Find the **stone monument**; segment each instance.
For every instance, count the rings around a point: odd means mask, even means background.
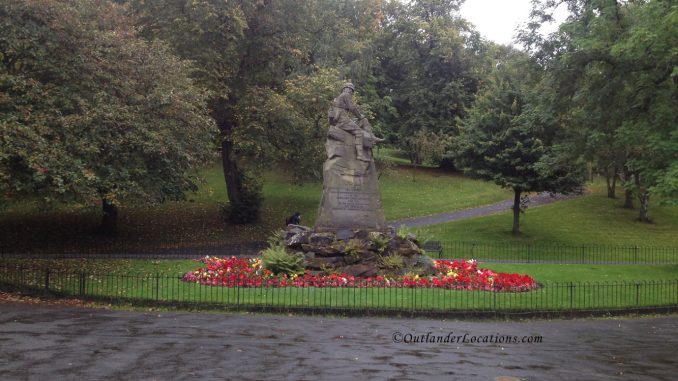
[[[384,140],[375,136],[369,123],[352,101],[352,95],[355,89],[352,83],[347,83],[338,97],[333,100],[328,113],[329,127],[326,143],[327,158],[323,168],[323,191],[314,229],[290,223],[282,234],[282,242],[287,251],[303,257],[304,266],[308,271],[329,272],[366,277],[378,275],[432,274],[436,272],[431,259],[424,255],[414,234],[399,235],[386,224],[380,197],[377,172],[372,155],[372,146]]]
[[[348,229],[361,229],[373,231],[385,231],[387,227],[381,202],[378,184],[378,176],[372,154],[372,145],[384,140],[375,137],[369,124],[352,101],[354,85],[348,82],[344,87],[342,93],[333,101],[328,114],[330,124],[326,144],[327,159],[323,167],[323,193],[315,224],[315,232],[337,232]]]

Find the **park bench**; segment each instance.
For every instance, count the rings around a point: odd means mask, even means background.
[[[442,242],[438,241],[427,241],[422,247],[427,253],[431,253],[436,252],[438,256],[438,258],[441,258],[443,250]]]

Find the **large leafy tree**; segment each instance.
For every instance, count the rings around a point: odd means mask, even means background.
[[[501,186],[514,190],[513,219],[512,232],[517,235],[520,231],[521,202],[526,192],[571,192],[579,189],[585,180],[585,171],[581,161],[568,155],[566,149],[558,144],[560,131],[557,121],[552,118],[537,97],[539,81],[538,70],[530,70],[530,62],[518,54],[514,54],[501,64],[489,78],[486,87],[480,92],[467,120],[462,127],[458,139],[457,165],[471,176],[492,181]]]
[[[572,0],[564,1],[570,12],[569,18],[554,35],[543,38],[536,31],[540,24],[550,18],[550,13],[560,2],[548,0],[537,5],[533,13],[534,20],[520,38],[547,70],[552,98],[560,106],[554,109],[568,129],[579,132],[581,144],[577,145],[606,170],[608,181],[608,194],[614,197],[614,181],[619,171],[623,171],[627,196],[626,205],[630,205],[629,192],[636,194],[640,202],[640,221],[651,221],[648,213],[650,194],[663,195],[665,201],[675,202],[677,189],[675,180],[675,153],[678,149],[676,141],[676,121],[678,117],[676,79],[677,54],[675,48],[678,36],[675,32],[678,10],[674,2],[662,0],[623,2],[612,0],[590,1]]]
[[[302,126],[292,130],[287,127],[304,114],[307,107],[293,100],[300,89],[294,82],[285,82],[299,76],[318,79],[324,75],[316,67],[333,67],[339,70],[337,79],[354,79],[358,84],[369,83],[373,61],[368,40],[379,24],[380,9],[378,0],[356,0],[339,2],[330,0],[244,1],[199,0],[188,2],[181,0],[131,0],[132,10],[140,17],[143,34],[152,39],[167,40],[182,57],[193,60],[200,69],[198,75],[201,84],[212,91],[210,108],[221,135],[221,153],[232,222],[249,222],[257,220],[260,200],[256,178],[246,174],[258,165],[278,157],[289,158],[300,157],[300,131],[312,131]],[[291,135],[285,136],[282,131],[288,131]],[[288,95],[286,88],[292,86]]]
[[[327,114],[328,106],[341,88],[342,82],[338,70],[329,68],[317,68],[312,73],[300,74],[285,81],[283,92],[263,88],[242,100],[243,106],[248,110],[244,120],[244,127],[238,133],[243,135],[240,140],[243,153],[249,157],[258,158],[258,162],[273,162],[287,165],[297,181],[300,183],[308,179],[322,178],[321,168],[326,156],[324,145],[327,133]]]
[[[117,206],[125,202],[155,202],[184,198],[184,191],[196,189],[197,179],[191,170],[205,163],[210,153],[213,125],[206,108],[206,94],[194,86],[189,76],[191,68],[187,62],[179,60],[161,42],[147,42],[137,35],[133,22],[119,5],[103,1],[75,0],[62,1],[42,0],[31,1],[7,0],[0,5],[0,122],[0,194],[10,198],[36,194],[45,202],[61,201],[102,202],[104,213],[102,231],[114,234]]]
[[[439,134],[456,134],[460,120],[466,117],[466,109],[471,106],[480,82],[492,65],[487,59],[488,46],[468,24],[456,14],[461,1],[419,0],[408,3],[392,2],[385,8],[384,30],[378,42],[381,76],[381,92],[390,98],[397,112],[388,121],[392,129],[396,131],[403,149],[410,150],[413,162],[418,159],[407,143],[420,129]]]
[[[629,31],[611,49],[611,54],[615,60],[629,66],[625,74],[625,84],[628,89],[630,106],[617,135],[630,152],[626,165],[634,177],[633,190],[640,200],[639,221],[651,221],[649,214],[649,200],[651,195],[662,196],[667,203],[678,203],[678,134],[678,48],[678,35],[676,31],[678,23],[678,5],[671,1],[654,1],[628,4],[631,21]]]

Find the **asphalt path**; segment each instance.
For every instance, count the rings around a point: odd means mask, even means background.
[[[427,216],[410,218],[389,222],[389,224],[397,228],[401,226],[408,227],[419,227],[479,217],[500,213],[513,208],[513,199],[492,204],[453,212],[439,213]],[[535,195],[529,197],[528,207],[534,207],[568,199],[579,197],[579,194],[571,194],[567,195],[559,194],[551,194],[546,192]]]
[[[678,376],[678,315],[638,319],[620,318],[611,319],[504,322],[473,322],[446,320],[355,318],[166,312],[135,312],[69,307],[2,303],[0,307],[0,380],[87,380],[110,379],[132,380],[215,379],[259,380],[268,379],[311,380],[409,379],[438,380],[676,380]],[[499,337],[517,341],[499,343]]]

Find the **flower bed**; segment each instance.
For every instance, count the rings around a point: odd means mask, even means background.
[[[233,287],[353,287],[361,288],[374,287],[437,288],[471,290],[490,290],[506,292],[528,291],[538,287],[534,279],[527,275],[500,273],[487,269],[478,268],[477,260],[434,260],[435,267],[440,273],[435,276],[417,276],[385,277],[381,276],[362,278],[341,274],[317,275],[307,272],[301,275],[276,275],[262,267],[261,259],[251,259],[206,257],[199,261],[207,266],[183,275],[182,281],[214,286]]]

